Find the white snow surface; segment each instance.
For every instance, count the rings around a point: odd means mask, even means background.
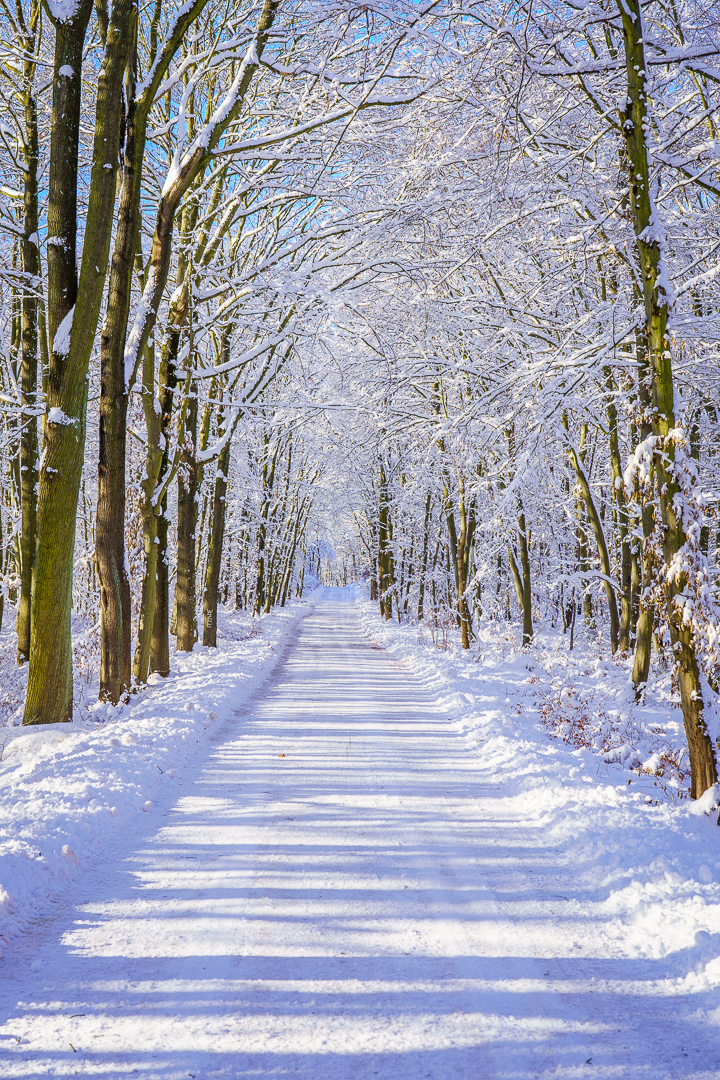
[[[156,274],[155,267],[150,267],[143,292],[138,304],[133,323],[127,337],[124,355],[124,368],[126,389],[130,392],[137,359],[139,346],[146,322],[152,311],[152,298],[155,287]]]
[[[212,738],[216,727],[256,690],[276,662],[296,622],[307,612],[309,604],[296,602],[277,612],[252,622],[244,618],[220,617],[225,637],[218,640],[218,649],[207,650],[197,645],[192,653],[173,656],[170,678],[150,677],[151,685],[117,708],[97,702],[87,719],[52,725],[0,728],[0,951],[7,951],[7,942],[47,913],[69,881],[76,880],[83,868],[125,833],[133,834],[143,813],[174,797],[178,774]]]
[[[70,22],[76,13],[78,8],[78,0],[49,0],[48,6],[51,15],[56,22]]]
[[[9,746],[16,784],[5,803],[26,808],[13,833],[28,837],[27,862],[37,839],[73,848],[55,861],[76,879],[55,904],[6,947],[0,987],[0,1077],[139,1076],[145,1078],[284,1077],[296,1080],[458,1080],[466,1078],[707,1078],[720,1076],[720,1013],[714,988],[720,983],[720,839],[710,806],[647,798],[638,774],[551,737],[534,714],[545,671],[541,650],[507,655],[492,646],[466,657],[418,642],[418,628],[381,623],[373,607],[344,590],[327,590],[301,621],[292,611],[264,621],[260,639],[180,658],[177,675],[112,720],[69,733],[66,748],[60,730],[23,732]],[[248,660],[272,628],[297,634],[262,689],[249,697]],[[270,668],[255,652],[254,687]],[[15,901],[34,914],[32,889]],[[35,893],[48,897],[39,875]]]
[[[48,410],[47,418],[49,423],[64,425],[72,425],[77,423],[77,418],[70,417],[59,407],[53,407]]]
[[[74,304],[59,325],[54,338],[53,345],[53,352],[59,356],[68,356],[71,342],[71,335],[75,308]]]

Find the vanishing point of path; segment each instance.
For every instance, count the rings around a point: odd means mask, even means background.
[[[573,883],[572,862],[546,846],[541,830],[526,825],[517,799],[508,806],[499,787],[484,780],[474,754],[452,728],[425,685],[360,633],[351,603],[327,590],[262,694],[226,728],[158,828],[85,875],[75,894],[0,965],[0,1076],[28,1079],[66,1076],[160,1080],[273,1077],[285,1080],[453,1080],[598,1077],[611,1078],[720,1077],[720,1043],[704,1044],[682,1004],[662,994],[652,963],[617,956],[601,923],[588,913]],[[39,972],[30,969],[31,954],[43,961]]]

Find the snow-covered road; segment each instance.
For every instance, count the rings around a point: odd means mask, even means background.
[[[438,1080],[547,1077],[688,1078],[720,1077],[720,1031],[695,1024],[689,1004],[668,994],[659,961],[629,958],[575,883],[572,864],[548,847],[542,832],[478,770],[477,758],[450,724],[425,683],[363,635],[352,603],[328,594],[299,627],[298,638],[266,688],[234,722],[215,732],[216,744],[161,823],[84,876],[74,898],[12,950],[3,967],[0,1075],[27,1078],[58,1076],[163,1078],[276,1077],[291,1080]]]

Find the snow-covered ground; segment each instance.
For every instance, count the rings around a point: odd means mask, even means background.
[[[572,869],[577,885],[627,955],[665,960],[664,969],[673,978],[676,993],[707,991],[720,985],[720,832],[713,791],[694,803],[687,796],[686,753],[681,711],[673,699],[669,671],[655,671],[644,703],[637,705],[628,685],[632,659],[614,661],[582,641],[571,654],[567,638],[556,632],[540,632],[527,650],[517,650],[518,628],[487,621],[470,651],[434,649],[428,629],[382,621],[362,589],[355,590],[363,628],[393,656],[403,660],[432,692],[475,758],[479,777],[498,786],[498,799],[516,808],[528,822],[540,827],[557,852],[558,868]]]
[[[173,655],[170,678],[151,677],[152,684],[115,708],[97,703],[97,672],[90,708],[77,709],[73,723],[24,728],[17,726],[23,710],[12,710],[0,732],[0,953],[17,933],[48,912],[51,902],[118,836],[144,827],[143,814],[152,815],[158,800],[174,799],[178,774],[187,770],[196,754],[205,750],[215,730],[252,696],[278,661],[299,620],[308,612],[311,601],[297,601],[257,620],[243,613],[219,612],[219,648],[208,650],[197,644],[193,653]],[[7,635],[8,654],[14,658],[14,635]]]
[[[278,656],[300,608],[264,621],[262,637],[181,659],[177,678],[138,697],[122,715],[66,732],[79,743],[53,760],[53,732],[39,733],[38,754],[27,753],[35,732],[15,732],[16,771],[39,759],[8,800],[16,810],[15,836],[33,847],[32,821],[46,813],[55,862],[77,876],[50,908],[42,872],[34,877],[37,918],[8,944],[0,975],[0,1077],[140,1076],[145,1079],[285,1077],[289,1080],[451,1080],[603,1077],[644,1080],[720,1078],[720,833],[714,819],[652,771],[652,738],[665,739],[677,761],[676,714],[662,689],[631,715],[625,669],[542,633],[527,654],[515,651],[505,627],[492,623],[471,655],[435,649],[416,627],[383,624],[360,590],[328,590],[297,628],[280,664],[253,699],[248,696]],[[24,862],[2,862],[11,886]]]

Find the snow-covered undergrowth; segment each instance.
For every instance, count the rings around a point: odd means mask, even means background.
[[[75,718],[86,718],[97,700],[100,662],[99,624],[96,616],[74,613],[72,625],[73,689],[73,712]],[[14,626],[16,613],[13,607],[6,602],[3,621],[5,631],[0,634],[0,748],[5,734],[3,729],[8,726],[19,725],[22,721],[28,676],[28,665],[17,666],[17,635],[10,627]]]
[[[141,829],[158,804],[171,801],[184,765],[205,746],[219,726],[243,712],[243,706],[265,680],[277,662],[297,623],[310,610],[308,601],[295,602],[255,621],[244,613],[219,612],[218,649],[205,649],[198,645],[192,653],[174,655],[170,678],[151,677],[152,684],[132,696],[128,703],[115,708],[97,703],[97,680],[93,686],[95,706],[78,712],[73,723],[24,728],[13,725],[13,713],[6,711],[6,724],[0,732],[0,946],[45,912],[50,902],[123,830]]]
[[[452,642],[448,651],[433,647],[429,631],[417,626],[383,622],[362,586],[357,589],[358,610],[366,632],[425,681],[477,760],[478,779],[497,788],[498,799],[510,801],[531,826],[540,830],[559,867],[570,871],[576,890],[568,905],[588,904],[614,945],[625,955],[664,960],[663,967],[679,993],[703,992],[720,984],[720,834],[710,792],[696,803],[686,798],[682,717],[672,700],[669,672],[654,673],[645,704],[636,706],[628,689],[629,662],[599,658],[598,649],[583,641],[569,654],[566,638],[554,631],[540,632],[527,652],[517,649],[519,634],[506,624],[486,623],[472,649],[465,654]]]

